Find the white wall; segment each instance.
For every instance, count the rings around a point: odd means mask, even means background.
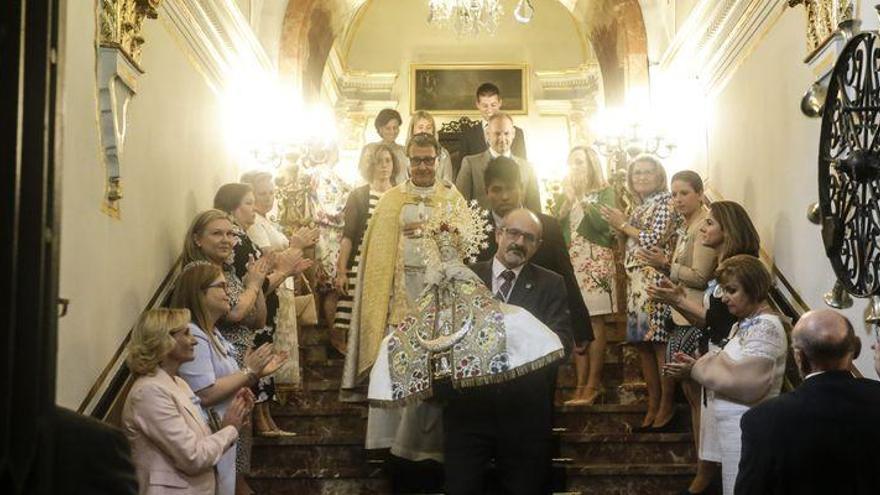
[[[121,220],[113,219],[101,212],[105,173],[99,150],[96,101],[94,2],[66,2],[66,20],[63,58],[61,155],[62,193],[60,295],[71,299],[69,314],[59,321],[57,401],[64,406],[77,407],[173,264],[180,251],[183,235],[194,213],[211,205],[214,191],[220,184],[235,179],[235,168],[222,140],[220,113],[213,94],[174,38],[171,25],[162,19],[145,21],[142,65],[147,73],[140,78],[138,93],[129,106],[129,128],[123,156],[123,195]]]
[[[817,162],[820,121],[806,118],[799,111],[800,98],[813,80],[813,74],[802,61],[806,53],[805,30],[805,14],[802,6],[787,10],[738,69],[728,84],[714,101],[709,102],[708,143],[708,174],[710,185],[726,199],[740,202],[747,208],[761,235],[763,247],[810,307],[816,309],[826,307],[821,296],[831,288],[835,279],[823,249],[819,228],[806,220],[806,208],[818,199]],[[867,300],[857,300],[855,305],[845,313],[853,322],[863,340],[863,353],[857,364],[862,374],[876,378],[871,359],[871,338],[865,330],[863,315]],[[877,25],[872,13],[868,23]],[[873,12],[863,5],[862,12]]]
[[[561,116],[539,116],[534,99],[541,97],[539,84],[533,72],[569,69],[593,61],[594,57],[569,10],[557,0],[533,0],[535,15],[531,23],[525,26],[514,21],[512,14],[515,2],[504,2],[505,14],[495,35],[457,38],[451,30],[441,30],[427,24],[427,2],[407,0],[373,0],[366,5],[355,21],[346,53],[343,45],[341,52],[348,69],[372,72],[398,72],[393,94],[399,103],[397,109],[406,118],[410,109],[410,64],[429,63],[449,64],[464,63],[527,63],[531,72],[529,114],[513,116],[517,125],[524,129],[529,157],[541,174],[548,176],[557,175],[564,167],[569,144],[566,120]],[[368,143],[378,139],[370,121],[365,138]],[[454,117],[439,117],[441,123]]]

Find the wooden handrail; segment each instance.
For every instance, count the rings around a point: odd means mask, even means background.
[[[131,328],[109,362],[101,372],[77,410],[80,414],[85,414],[112,423],[116,423],[130,385],[131,374],[125,362],[125,350],[131,335]],[[148,302],[141,314],[151,309],[166,306],[180,271],[180,258],[178,258]]]

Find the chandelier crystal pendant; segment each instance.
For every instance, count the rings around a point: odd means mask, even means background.
[[[482,33],[494,34],[503,13],[503,8],[500,0],[428,0],[429,13],[427,21],[430,25],[452,29],[457,36],[468,35],[476,35]]]

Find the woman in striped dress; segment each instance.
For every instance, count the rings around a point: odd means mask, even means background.
[[[339,297],[331,342],[338,351],[345,353],[348,330],[350,326],[354,296],[357,290],[357,276],[361,253],[360,246],[362,237],[366,231],[368,221],[376,204],[383,193],[394,186],[394,179],[399,172],[400,165],[394,152],[388,145],[380,144],[375,147],[375,151],[365,171],[365,179],[370,183],[352,191],[349,196],[344,211],[345,223],[337,265],[335,286]]]

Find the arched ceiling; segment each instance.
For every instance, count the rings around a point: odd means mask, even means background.
[[[656,60],[668,44],[669,38],[665,21],[657,16],[644,17],[643,12],[656,12],[666,0],[556,0],[570,11],[602,65],[603,78],[623,81],[620,92],[633,82],[646,85],[648,59]],[[305,94],[314,93],[319,86],[321,74],[316,72],[326,60],[331,44],[349,38],[356,28],[356,17],[368,3],[382,0],[288,0],[281,31],[278,64],[281,75],[303,89]],[[615,98],[615,90],[606,82],[606,97]],[[511,11],[516,0],[511,0],[504,5]],[[406,0],[413,3],[421,0]],[[536,8],[538,17],[541,11]]]
[[[427,2],[407,0],[371,0],[362,6],[352,20],[345,34],[337,39],[336,48],[344,64],[353,71],[396,72],[401,68],[401,61],[440,63],[514,63],[527,62],[532,70],[561,70],[574,68],[595,62],[595,58],[580,25],[566,8],[556,0],[531,0],[539,14],[528,24],[524,25],[514,21],[508,5],[495,33],[457,37],[449,30],[430,25],[425,21],[428,16]]]

